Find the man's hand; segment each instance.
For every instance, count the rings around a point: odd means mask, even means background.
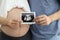
[[[36,22],[36,23],[42,26],[49,25],[52,21],[50,17],[49,19],[49,17],[45,15],[42,15],[37,17],[33,20]]]

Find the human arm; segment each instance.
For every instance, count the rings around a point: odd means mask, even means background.
[[[40,16],[39,16],[36,18],[35,19],[36,23],[43,26],[45,25],[49,25],[51,23],[60,19],[60,10],[58,11],[53,14],[48,16],[44,14]]]

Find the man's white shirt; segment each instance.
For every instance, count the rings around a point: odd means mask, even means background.
[[[5,17],[5,19],[7,15],[7,11],[9,11],[13,8],[16,7],[23,8],[25,11],[30,12],[29,4],[28,4],[27,0],[0,0],[0,16]]]

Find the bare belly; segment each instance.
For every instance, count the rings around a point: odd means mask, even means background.
[[[19,37],[23,36],[27,33],[29,29],[29,25],[27,24],[21,24],[21,27],[17,27],[17,29],[12,29],[8,26],[6,26],[2,25],[1,30],[6,34],[13,37]],[[8,13],[7,18],[12,19],[21,20],[20,17],[21,12],[23,12],[23,10],[18,8],[15,8],[13,9]]]

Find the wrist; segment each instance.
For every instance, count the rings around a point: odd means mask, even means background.
[[[52,16],[47,16],[50,18],[51,22],[55,21],[54,20]]]
[[[2,22],[2,25],[7,25],[8,23],[8,19],[4,18]]]

